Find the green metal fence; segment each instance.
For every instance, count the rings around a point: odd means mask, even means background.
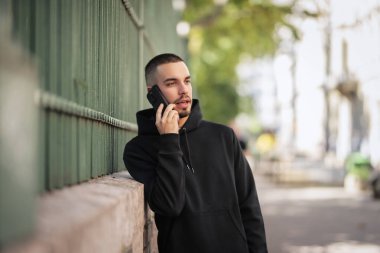
[[[38,146],[38,176],[37,191],[41,192],[60,188],[125,169],[122,159],[122,155],[125,143],[136,134],[135,111],[149,105],[145,101],[145,86],[143,76],[143,68],[147,60],[157,53],[172,52],[183,55],[185,51],[184,43],[175,33],[175,27],[180,15],[173,10],[171,0],[17,0],[8,1],[0,0],[10,5],[13,37],[32,55],[38,68],[39,86],[35,93],[36,101],[39,107],[38,124],[39,137]],[[4,241],[6,232],[0,232],[0,242]],[[0,217],[1,222],[8,217]],[[0,183],[6,179],[0,177]],[[10,192],[15,189],[6,189]]]

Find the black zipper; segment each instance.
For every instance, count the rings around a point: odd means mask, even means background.
[[[194,175],[194,170],[191,163],[191,157],[189,145],[187,134],[187,130],[186,128],[182,128],[183,133],[184,131],[185,139],[186,144],[185,142],[185,144],[188,157],[189,161],[186,159],[186,155],[184,153],[183,158],[186,164],[187,169],[193,173]]]

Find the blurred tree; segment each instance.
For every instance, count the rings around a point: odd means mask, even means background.
[[[299,38],[297,30],[287,21],[287,17],[293,13],[295,2],[285,5],[275,5],[269,0],[192,0],[187,2],[186,8],[184,12],[184,20],[190,23],[191,27],[189,35],[189,48],[193,80],[201,100],[202,107],[205,118],[211,120],[222,123],[226,123],[236,116],[238,112],[246,109],[238,105],[250,103],[239,103],[240,98],[237,93],[236,88],[238,81],[235,69],[242,55],[247,55],[255,58],[273,54],[276,50],[280,40],[275,31],[280,27],[286,27],[290,29],[295,39]],[[308,16],[312,14],[304,13]]]

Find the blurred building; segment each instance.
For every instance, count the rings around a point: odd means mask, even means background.
[[[338,100],[336,108],[338,119],[336,127],[330,126],[332,136],[336,135],[336,156],[341,160],[349,153],[353,151],[359,151],[370,156],[372,164],[377,167],[380,165],[380,87],[380,1],[338,1],[331,1],[331,12],[330,17],[331,29],[331,57],[331,71],[328,84],[332,95],[330,106],[334,103],[333,99]],[[342,120],[346,117],[346,122]]]
[[[296,42],[291,40],[286,31],[279,30],[280,36],[286,39],[273,61],[273,75],[275,76],[277,112],[277,125],[278,151],[291,151],[295,154],[301,153],[310,157],[319,158],[332,157],[335,166],[342,166],[347,155],[353,152],[360,152],[370,157],[372,164],[376,167],[380,167],[380,30],[380,0],[349,1],[333,0],[318,0],[314,4],[309,1],[301,1],[300,5],[312,12],[320,13],[318,18],[297,17],[290,21],[301,29],[301,40]]]

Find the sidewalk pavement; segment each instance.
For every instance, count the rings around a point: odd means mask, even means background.
[[[276,253],[380,253],[380,201],[373,200],[368,192],[354,193],[348,193],[343,187],[295,185],[281,185],[274,183],[266,176],[256,170],[254,174],[265,223],[269,252]]]

